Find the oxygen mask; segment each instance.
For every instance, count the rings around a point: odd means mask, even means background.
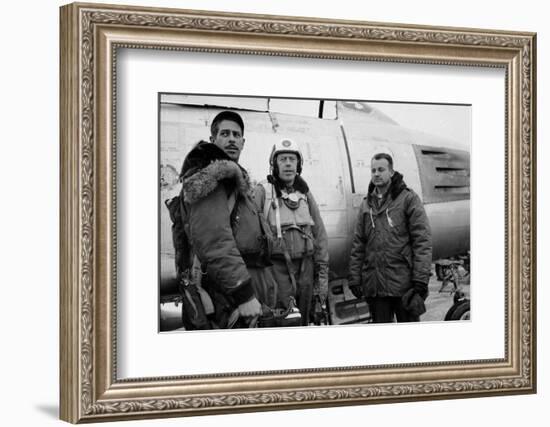
[[[282,196],[281,197],[283,201],[283,202],[289,209],[296,210],[299,206],[300,198],[296,192],[286,193],[288,192],[282,192]]]

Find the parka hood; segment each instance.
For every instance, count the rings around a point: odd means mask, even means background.
[[[390,186],[388,191],[394,201],[404,189],[405,190],[407,187],[403,179],[403,175],[396,171],[394,171],[394,175],[392,176]],[[368,189],[368,193],[369,195],[374,191],[375,187],[371,180]]]
[[[179,176],[180,180],[182,181],[187,177],[197,172],[198,169],[202,169],[215,160],[231,160],[224,151],[214,144],[203,140],[201,140],[190,151],[185,158]]]
[[[211,143],[204,141],[200,141],[189,153],[184,160],[180,175],[180,179],[182,182],[182,191],[184,199],[187,203],[193,204],[207,196],[215,190],[220,183],[226,185],[244,195],[250,190],[248,175],[242,167],[228,157],[222,149]]]

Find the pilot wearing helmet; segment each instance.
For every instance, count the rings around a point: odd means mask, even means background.
[[[307,184],[301,176],[303,164],[303,157],[297,144],[289,139],[283,139],[274,145],[270,157],[271,174],[267,178],[267,184],[256,186],[255,200],[270,226],[274,239],[271,259],[273,264],[272,271],[278,285],[276,302],[278,307],[286,309],[296,306],[300,312],[302,325],[308,325],[310,321],[319,324],[314,315],[313,304],[325,305],[328,287],[328,239],[318,206]]]

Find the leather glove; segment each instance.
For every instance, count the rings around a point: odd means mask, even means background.
[[[326,302],[321,301],[320,296],[313,296],[310,313],[310,322],[316,325],[328,325],[329,322],[327,312]]]
[[[418,281],[414,281],[413,284],[413,288],[416,293],[425,301],[429,293],[428,286],[427,284]]]
[[[426,312],[426,308],[424,303],[424,299],[416,292],[415,288],[411,288],[402,296],[402,304],[405,310],[409,312],[412,316],[419,316]]]
[[[328,264],[324,263],[320,263],[316,265],[315,271],[316,269],[315,280],[313,290],[313,295],[318,296],[323,303],[325,302],[328,294]]]
[[[364,296],[363,288],[362,285],[358,284],[359,285],[353,285],[349,286],[349,288],[353,295],[358,299],[362,299]]]

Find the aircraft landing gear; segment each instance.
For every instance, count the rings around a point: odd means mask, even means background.
[[[470,320],[470,299],[466,298],[463,292],[457,291],[454,296],[454,303],[452,307],[448,311],[444,319],[445,321],[462,320]]]

